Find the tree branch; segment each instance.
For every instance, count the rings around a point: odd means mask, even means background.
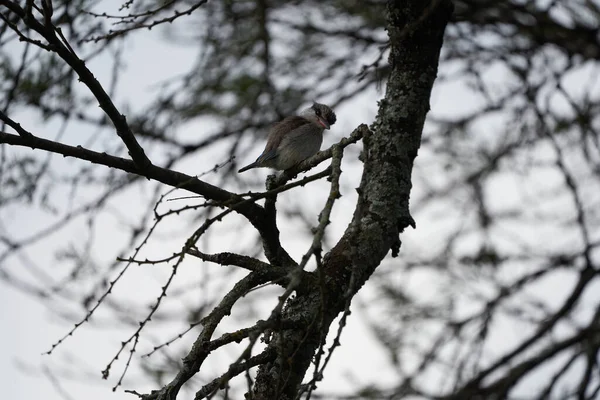
[[[359,190],[359,199],[352,221],[341,239],[324,258],[322,268],[324,289],[316,285],[307,293],[299,293],[287,303],[281,318],[292,320],[299,319],[305,323],[306,329],[284,330],[276,333],[270,345],[279,351],[277,360],[260,366],[253,392],[255,400],[279,399],[283,400],[294,399],[322,337],[322,332],[327,332],[332,321],[345,310],[350,298],[363,285],[390,250],[397,251],[400,245],[398,234],[414,223],[409,211],[412,166],[419,147],[425,117],[429,109],[429,100],[437,69],[444,31],[452,11],[452,3],[448,0],[434,0],[426,3],[421,0],[400,1],[388,1],[388,30],[391,44],[389,61],[391,68],[385,98],[381,101],[378,116],[370,132],[365,131],[363,157],[364,171]],[[285,349],[281,349],[279,343],[285,343]],[[322,309],[325,315],[319,318]]]
[[[209,315],[202,319],[203,330],[194,343],[191,350],[183,359],[183,365],[178,373],[172,381],[159,390],[155,390],[146,395],[142,395],[144,400],[172,400],[176,399],[178,393],[181,388],[190,378],[196,374],[210,353],[214,348],[210,348],[210,340],[217,326],[226,315],[229,315],[234,304],[251,290],[257,286],[278,278],[282,276],[286,271],[282,269],[274,269],[268,273],[263,273],[253,272],[248,275],[236,283],[234,287],[211,312]]]
[[[254,258],[233,253],[226,252],[215,254],[206,254],[194,247],[187,250],[187,253],[193,256],[200,258],[201,260],[211,262],[222,265],[231,265],[246,269],[250,271],[265,272],[272,270],[277,267],[263,262]]]
[[[19,125],[15,129],[22,135],[15,135],[0,131],[0,143],[43,150],[54,153],[60,154],[66,157],[72,157],[117,169],[158,181],[172,187],[183,189],[217,202],[220,205],[225,206],[242,215],[256,228],[261,236],[265,249],[265,253],[270,262],[279,265],[294,265],[295,263],[286,251],[280,245],[278,227],[266,223],[264,208],[252,201],[246,200],[238,195],[207,183],[194,177],[175,171],[152,165],[145,168],[141,168],[130,160],[86,149],[80,146],[71,146],[34,136]]]
[[[62,41],[55,35],[58,30],[54,25],[45,26],[34,18],[16,3],[4,0],[0,0],[0,4],[5,5],[9,10],[15,14],[29,27],[46,39],[50,46],[39,46],[47,50],[50,49],[61,57],[77,74],[81,82],[87,86],[97,100],[100,106],[113,123],[117,134],[121,139],[127,148],[132,159],[139,169],[149,168],[152,164],[146,155],[143,149],[138,142],[126,121],[126,117],[120,113],[109,96],[90,70],[85,66],[85,62],[79,58],[67,42]]]

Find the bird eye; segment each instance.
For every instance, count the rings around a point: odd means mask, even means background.
[[[315,109],[315,114],[320,117],[321,116],[321,112],[320,109]]]

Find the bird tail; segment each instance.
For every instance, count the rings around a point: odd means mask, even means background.
[[[257,162],[254,162],[238,170],[238,173],[241,173],[253,168],[256,168],[258,166]]]

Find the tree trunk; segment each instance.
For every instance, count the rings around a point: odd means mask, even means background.
[[[353,219],[337,245],[324,257],[323,264],[315,274],[321,274],[317,282],[289,301],[280,316],[297,328],[277,331],[268,346],[278,353],[276,361],[260,366],[252,398],[263,400],[291,400],[296,398],[305,374],[319,346],[325,338],[332,321],[346,309],[351,298],[371,275],[391,248],[393,256],[397,255],[400,247],[399,234],[407,227],[414,224],[409,211],[412,166],[419,148],[424,121],[429,108],[429,98],[436,74],[444,30],[452,11],[452,3],[448,0],[433,0],[428,3],[422,0],[389,1],[387,6],[390,47],[389,63],[391,70],[384,99],[380,101],[378,115],[370,134],[364,138],[363,156],[364,170],[359,190],[359,198]]]

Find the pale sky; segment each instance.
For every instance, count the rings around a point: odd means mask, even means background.
[[[43,398],[47,400],[84,399],[136,399],[131,395],[123,393],[123,389],[135,389],[142,392],[158,388],[141,380],[135,365],[148,361],[138,356],[151,349],[153,338],[166,340],[180,332],[183,325],[155,330],[147,329],[148,340],[142,344],[123,386],[113,393],[110,388],[116,383],[123,367],[123,361],[114,365],[108,382],[101,379],[101,372],[119,348],[119,343],[129,337],[133,328],[111,320],[113,314],[100,309],[92,324],[85,325],[69,338],[50,356],[42,355],[85,314],[83,308],[56,302],[40,302],[0,281],[0,380],[5,398],[19,400]],[[188,70],[195,54],[184,47],[168,45],[159,40],[159,29],[135,35],[135,40],[126,46],[127,58],[125,75],[120,81],[117,97],[143,109],[153,82]],[[326,391],[346,387],[350,370],[353,383],[393,382],[393,372],[385,369],[389,366],[387,356],[376,344],[370,332],[363,324],[361,312],[352,314],[342,335],[342,346],[338,348],[319,388]],[[129,193],[115,197],[113,206],[119,211],[112,216],[108,215],[96,228],[96,240],[92,254],[107,263],[115,256],[110,250],[123,247],[124,232],[123,221],[141,213],[140,195]],[[155,267],[131,267],[116,288],[113,301],[125,298],[140,304],[157,296],[168,272],[167,266]],[[324,140],[323,149],[347,135],[360,123],[371,123],[377,110],[376,101],[383,93],[372,90],[336,110],[338,122]],[[432,111],[438,115],[457,115],[478,106],[479,100],[461,81],[455,84],[435,88],[431,102]],[[436,234],[445,227],[437,221],[435,211],[420,216],[417,231],[410,230],[403,234],[403,251],[415,253],[427,245],[436,245]],[[16,207],[13,214],[0,214],[0,221],[7,231],[18,237],[37,231],[41,217]],[[158,255],[181,246],[185,223],[172,221],[167,224],[145,254]],[[570,287],[572,277],[560,274],[536,288],[540,297],[545,297],[554,307]],[[352,213],[354,193],[349,189],[334,209],[334,224],[330,227],[331,241],[339,237]],[[315,220],[325,197],[325,182],[299,189],[305,195],[298,200],[296,192],[280,196],[279,201],[306,201],[314,209]],[[207,275],[217,275],[222,267],[189,260],[178,274],[178,286]],[[178,165],[176,169],[189,174],[201,173],[223,160],[217,147],[200,158],[188,159]],[[55,273],[53,241],[35,246],[28,256],[49,274]],[[306,251],[306,242],[299,239],[294,231],[300,224],[281,225],[282,241],[296,258]],[[500,349],[520,340],[522,333],[510,326],[501,326],[490,341]],[[504,193],[498,207],[519,202],[522,198],[516,195],[515,182],[498,180],[494,192]],[[41,136],[52,137],[57,128],[56,124],[46,124],[21,113],[26,128]],[[249,243],[247,232],[233,232],[210,241],[211,251],[227,249],[232,241],[245,240]],[[424,297],[436,295],[436,283],[424,276],[410,281],[411,289],[422,293]],[[108,84],[110,67],[106,59],[98,59],[88,65],[102,84]],[[78,144],[96,133],[74,126],[66,132],[63,142]],[[350,189],[358,184],[360,171],[345,160],[344,187]],[[185,127],[187,135],[203,135],[211,131],[210,122],[197,121]],[[76,224],[55,237],[54,241],[75,239],[84,232],[82,224]],[[589,76],[583,70],[580,76],[569,77],[568,85],[575,91],[586,85]],[[425,151],[415,161],[423,168],[415,173],[428,173],[426,166],[433,156]],[[71,168],[73,161],[54,155],[53,162],[59,168]],[[490,81],[496,81],[501,88],[504,71],[491,71]],[[358,301],[368,301],[370,294],[368,283]],[[592,293],[586,297],[590,304],[596,304],[600,296]],[[169,311],[177,314],[177,302],[169,304]],[[496,127],[491,121],[486,128],[491,136]],[[235,321],[227,321],[225,327],[236,329]],[[217,181],[213,174],[202,178],[210,182]],[[16,272],[25,279],[31,278],[26,271]],[[347,151],[355,158],[359,146]],[[181,307],[188,302],[196,300],[186,298],[181,300]],[[423,190],[416,179],[414,191]],[[77,293],[91,288],[73,288]],[[195,337],[193,333],[186,337],[187,343]],[[266,176],[267,171],[258,171],[258,176]],[[7,262],[9,270],[13,260]],[[338,329],[334,323],[332,333]],[[64,193],[65,202],[69,193]]]

